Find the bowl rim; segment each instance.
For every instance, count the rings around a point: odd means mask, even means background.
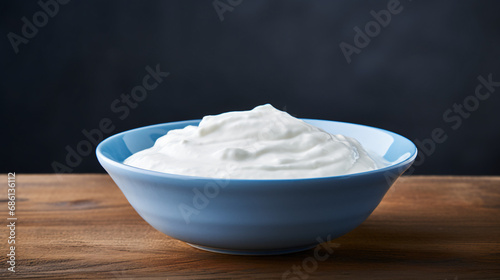
[[[104,168],[103,162],[120,169],[138,174],[168,179],[197,180],[229,180],[232,182],[267,182],[300,181],[320,180],[331,179],[341,179],[360,176],[369,175],[381,172],[390,172],[390,170],[398,169],[406,165],[407,169],[417,157],[418,150],[415,144],[407,138],[398,134],[388,130],[366,125],[340,121],[325,120],[321,119],[299,118],[304,121],[310,121],[331,122],[364,127],[381,131],[384,133],[401,138],[412,145],[412,151],[408,157],[400,162],[372,170],[348,174],[330,176],[306,178],[262,179],[242,179],[222,178],[175,174],[145,169],[128,165],[110,158],[102,153],[103,147],[113,139],[134,131],[151,129],[156,127],[168,125],[180,125],[184,124],[189,125],[195,122],[200,122],[202,119],[197,119],[169,122],[150,125],[140,127],[123,131],[107,137],[100,142],[96,148],[95,152],[98,160]]]

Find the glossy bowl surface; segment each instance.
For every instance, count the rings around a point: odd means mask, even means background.
[[[166,134],[169,130],[182,128],[188,125],[198,125],[200,120],[174,122],[143,127],[116,134],[102,141],[96,150],[98,160],[118,186],[137,213],[153,227],[171,237],[184,241],[195,247],[211,251],[234,254],[279,254],[309,249],[324,241],[342,236],[359,225],[372,213],[396,179],[412,164],[417,154],[417,149],[411,141],[397,134],[381,129],[355,124],[322,120],[302,119],[333,134],[341,134],[356,138],[366,149],[390,162],[389,166],[377,170],[340,176],[302,179],[264,180],[219,179],[170,174],[141,169],[122,164],[124,160],[133,153],[151,147],[158,138]]]

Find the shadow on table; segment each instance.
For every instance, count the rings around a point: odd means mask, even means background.
[[[199,257],[223,263],[227,266],[245,270],[257,269],[264,272],[285,274],[289,272],[293,274],[295,269],[306,273],[310,273],[321,270],[354,266],[363,266],[372,267],[385,263],[391,265],[437,263],[443,264],[445,262],[456,263],[456,252],[451,252],[446,245],[459,237],[459,233],[438,228],[422,228],[417,225],[403,226],[395,224],[366,223],[344,236],[319,245],[316,248],[301,252],[283,255],[267,256],[234,256],[198,251]]]

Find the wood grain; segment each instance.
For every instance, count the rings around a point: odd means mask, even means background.
[[[17,174],[16,273],[7,271],[7,237],[9,233],[6,226],[1,226],[1,278],[83,279],[90,278],[113,279],[142,278],[175,279],[443,279],[500,279],[500,177],[475,177],[413,176],[400,178],[368,220],[352,232],[325,245],[332,251],[324,261],[317,260],[313,250],[288,255],[260,257],[222,255],[198,250],[156,231],[138,216],[109,176],[97,174],[71,175],[31,175]],[[3,173],[0,201],[4,223],[7,224],[7,176]],[[293,274],[292,266],[300,267],[302,274]]]

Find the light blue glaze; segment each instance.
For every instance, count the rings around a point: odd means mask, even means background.
[[[161,173],[124,165],[123,161],[131,154],[152,146],[156,140],[170,130],[198,124],[199,120],[166,123],[129,130],[110,137],[101,142],[96,149],[97,158],[141,217],[158,230],[170,236],[208,250],[233,254],[273,254],[286,253],[308,249],[318,244],[318,238],[325,240],[342,236],[359,225],[372,213],[396,179],[412,164],[417,154],[417,149],[410,140],[389,131],[361,125],[321,120],[303,119],[307,122],[331,133],[354,137],[367,149],[385,158],[392,164],[382,169],[354,174],[321,178],[272,180],[248,180],[236,179],[228,180]],[[190,208],[193,212],[185,211]]]

